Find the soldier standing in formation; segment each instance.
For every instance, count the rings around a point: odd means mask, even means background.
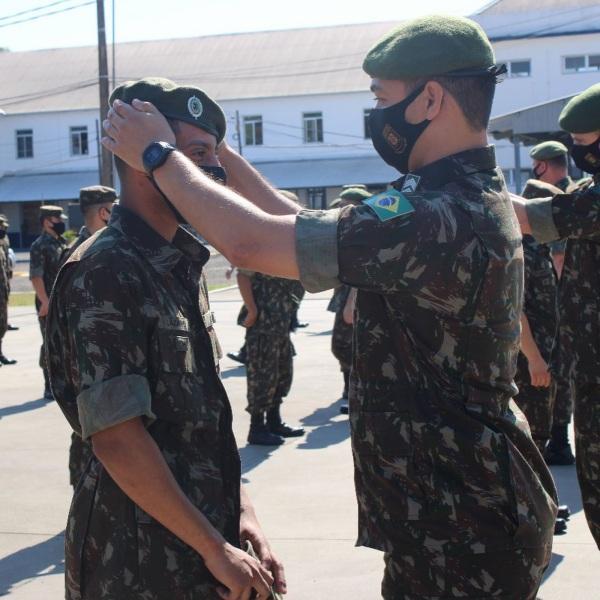
[[[406,175],[394,183],[394,189],[367,200],[362,206],[322,211],[303,210],[277,193],[245,160],[224,144],[219,156],[241,196],[212,183],[180,152],[168,145],[176,140],[161,113],[149,103],[114,103],[106,121],[103,144],[140,171],[145,167],[143,157],[156,156],[152,175],[157,186],[207,240],[239,267],[280,277],[300,278],[308,291],[318,291],[346,284],[358,289],[355,324],[355,368],[351,372],[350,411],[359,513],[359,544],[385,551],[384,598],[497,596],[533,600],[550,559],[556,508],[553,480],[511,399],[516,391],[513,381],[520,331],[523,266],[521,239],[505,184],[485,135],[498,73],[491,44],[478,24],[465,18],[434,16],[406,22],[383,38],[368,54],[363,64],[378,102],[370,117],[373,144],[382,158]]]
[[[7,233],[8,231],[9,223],[5,215],[0,214],[0,366],[16,364],[16,360],[7,358],[3,353],[2,344],[5,333],[10,329],[8,322],[8,303],[10,291],[10,280],[12,277],[12,272],[9,257],[9,252],[10,245]]]
[[[3,250],[6,256],[8,268],[9,290],[10,295],[10,281],[13,277],[13,269],[14,255],[11,250],[10,245],[10,239],[8,234],[9,224],[8,218],[4,214],[0,214],[0,249]],[[19,329],[19,327],[14,326],[9,323],[7,326],[7,331],[15,331]],[[15,364],[16,362],[10,361],[7,363],[2,364]],[[0,363],[2,363],[1,359]]]
[[[42,233],[33,243],[30,250],[30,271],[29,276],[35,292],[35,304],[42,336],[42,345],[40,351],[40,366],[43,371],[45,385],[44,392],[44,398],[48,400],[52,399],[45,357],[45,327],[50,294],[61,264],[64,252],[67,248],[67,243],[63,237],[66,228],[65,223],[66,216],[59,206],[46,205],[40,208],[40,221],[42,228]]]
[[[201,306],[201,272],[210,254],[196,236],[177,224],[186,221],[152,182],[152,173],[160,153],[147,156],[147,173],[139,173],[116,159],[121,186],[120,204],[114,208],[110,225],[82,244],[62,267],[50,304],[47,353],[55,398],[76,432],[92,443],[95,456],[88,464],[73,499],[66,532],[66,576],[68,600],[91,600],[142,597],[146,600],[231,597],[247,599],[254,590],[267,599],[273,582],[278,591],[286,590],[282,566],[272,554],[240,481],[240,460],[233,432],[231,407],[218,374],[211,337]],[[226,122],[221,108],[197,87],[180,87],[165,79],[152,78],[120,85],[110,98],[129,102],[136,97],[153,101],[169,120],[172,138],[197,172],[201,161],[221,170],[216,151],[225,134]],[[239,548],[251,541],[260,562]]]
[[[557,290],[559,321],[551,361],[551,369],[556,385],[556,392],[552,417],[551,437],[543,455],[548,465],[571,465],[575,462],[568,436],[568,427],[572,417],[573,405],[568,367],[571,362],[569,351],[569,340],[566,329],[560,326],[561,320],[560,316],[564,311],[560,306],[568,303],[559,285]],[[568,176],[568,150],[565,145],[557,141],[547,141],[534,146],[530,152],[535,180],[530,181],[524,192],[525,198],[547,197],[560,192],[572,192],[578,185]],[[566,241],[562,240],[550,244],[552,258],[555,268],[557,279],[561,277],[565,257]]]
[[[596,543],[600,549],[600,354],[598,322],[600,315],[599,296],[600,278],[600,84],[596,84],[569,101],[561,113],[559,121],[560,127],[571,134],[573,145],[570,152],[577,167],[592,175],[592,179],[575,191],[540,199],[520,201],[516,198],[514,204],[524,233],[530,233],[541,243],[568,238],[564,267],[561,279],[561,325],[568,348],[560,351],[570,359],[568,366],[573,391],[576,458],[577,472],[586,519]]]
[[[293,377],[293,356],[294,352],[291,336],[292,321],[305,291],[298,281],[274,277],[247,271],[238,271],[238,284],[244,303],[237,322],[246,328],[245,345],[247,380],[247,410],[251,416],[248,443],[258,445],[281,445],[286,437],[296,437],[304,435],[304,429],[286,424],[281,417],[281,404],[290,391]]]
[[[116,191],[111,187],[97,185],[80,189],[79,204],[84,222],[75,241],[70,245],[63,255],[64,263],[80,245],[101,229],[107,226],[114,203],[117,198]],[[91,445],[75,432],[72,432],[69,454],[69,468],[70,482],[74,489],[77,485],[92,455]]]

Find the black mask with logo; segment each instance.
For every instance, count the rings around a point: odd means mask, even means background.
[[[414,90],[403,100],[389,107],[370,110],[369,121],[373,146],[384,161],[402,173],[407,173],[410,155],[418,139],[431,121],[426,119],[416,124],[408,123],[405,117],[405,112],[410,105],[422,92],[425,86],[423,85]]]
[[[532,169],[533,174],[535,179],[540,180],[541,178],[545,173],[547,169],[544,169],[542,172],[541,169],[542,165],[540,163],[538,166]]]
[[[226,172],[224,168],[220,166],[199,166],[200,169],[209,177],[218,183],[226,186],[227,180],[227,176]]]
[[[600,137],[590,145],[572,145],[570,152],[576,166],[583,171],[584,171],[593,175],[600,173]]]
[[[61,222],[56,223],[52,223],[51,227],[55,233],[59,236],[61,236],[65,233],[66,227],[65,223],[61,221]]]

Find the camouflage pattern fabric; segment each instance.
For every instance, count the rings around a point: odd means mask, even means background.
[[[494,150],[490,147],[466,151],[438,161],[398,180],[393,186],[400,191],[405,184],[416,191],[402,193],[414,209],[385,220],[368,206],[326,211],[302,211],[296,219],[297,252],[302,280],[308,291],[316,291],[342,283],[358,288],[350,394],[350,415],[359,515],[358,544],[401,555],[413,554],[420,549],[441,556],[506,552],[519,559],[518,549],[539,549],[545,558],[536,575],[538,579],[548,560],[556,514],[556,491],[550,474],[528,431],[527,423],[511,399],[516,390],[513,380],[519,343],[523,272],[523,253],[519,229],[501,171],[496,166]],[[515,574],[505,569],[494,572],[494,586],[501,590]],[[510,583],[521,598],[532,588],[529,580]],[[411,590],[430,578],[428,572],[417,572]]]
[[[563,367],[570,380],[573,393],[577,473],[587,521],[596,543],[600,549],[600,333],[599,325],[600,299],[598,292],[600,288],[600,174],[586,181],[575,191],[554,196],[550,202],[551,216],[559,238],[568,238],[564,267],[559,290],[560,322],[560,343],[561,357],[565,357]]]
[[[552,352],[558,329],[558,278],[552,260],[550,246],[537,243],[531,235],[525,235],[523,239],[524,259],[524,301],[523,310],[528,319],[534,340],[544,360],[550,365]],[[523,353],[519,352],[515,382],[519,389],[519,393],[514,399],[528,420],[533,438],[542,453],[550,437],[553,420],[553,412],[557,386],[553,376],[553,382],[549,388],[541,388],[531,385],[528,360]],[[523,193],[524,198],[538,197],[539,193],[529,181]],[[560,193],[559,188],[553,188],[550,192]]]
[[[2,340],[7,330],[8,324],[8,318],[7,314],[8,308],[8,302],[10,287],[9,287],[8,264],[7,256],[0,248],[0,353]]]
[[[536,600],[541,578],[550,558],[551,551],[545,547],[538,549],[522,549],[494,552],[487,554],[453,555],[425,554],[398,555],[384,554],[385,569],[382,587],[382,597],[386,600],[445,600],[454,598],[478,600],[493,598],[516,600]]]
[[[130,418],[141,417],[183,492],[229,542],[239,547],[240,460],[233,434],[231,408],[215,366],[212,347],[198,304],[200,273],[210,254],[195,238],[179,228],[172,243],[168,243],[138,217],[122,207],[115,207],[111,224],[81,245],[62,268],[50,302],[47,334],[49,367],[54,396],[74,430],[85,439],[99,431]],[[216,584],[199,555],[135,505],[116,484],[96,458],[92,457],[75,492],[66,528],[66,600],[86,600],[140,598],[146,600],[216,598]]]
[[[304,293],[304,289],[298,281],[273,277],[258,273],[246,272],[251,278],[252,292],[258,311],[258,316],[254,325],[246,331],[247,411],[253,414],[259,414],[281,403],[282,399],[289,394],[293,377],[293,347],[290,336],[290,326]],[[242,324],[247,314],[246,308],[242,307],[237,323]]]
[[[332,337],[331,347],[333,355],[339,362],[341,371],[345,372],[349,372],[351,368],[352,356],[352,344],[353,326],[346,323],[343,318],[343,313],[351,288],[348,286],[341,286],[335,290],[334,295],[329,303],[328,310],[335,312],[335,316]]]
[[[71,486],[75,489],[81,479],[90,460],[93,454],[91,443],[83,440],[79,434],[73,432],[71,435],[71,442],[69,452],[69,478]]]
[[[87,226],[83,225],[80,229],[77,237],[65,250],[62,255],[62,263],[66,262],[71,255],[77,250],[81,244],[91,237],[91,234]]]

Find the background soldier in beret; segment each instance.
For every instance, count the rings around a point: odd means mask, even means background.
[[[571,193],[564,193],[541,199],[522,201],[515,198],[514,204],[523,232],[532,234],[541,243],[568,238],[567,248],[561,282],[561,324],[570,340],[570,373],[573,391],[576,462],[584,509],[591,532],[600,549],[600,333],[598,326],[600,315],[599,297],[600,279],[600,84],[596,84],[569,101],[562,111],[559,120],[560,127],[571,134],[574,144],[570,151],[575,164],[582,170],[593,175],[588,183]]]
[[[282,566],[272,554],[240,481],[240,460],[233,434],[231,408],[217,371],[211,336],[203,316],[201,272],[210,254],[196,236],[177,224],[185,220],[147,176],[116,160],[121,186],[120,205],[114,207],[110,224],[81,245],[62,268],[50,304],[48,335],[50,370],[56,399],[75,431],[92,443],[95,456],[87,465],[72,502],[66,533],[67,600],[123,599],[137,597],[149,600],[232,597],[248,598],[253,589],[267,599],[274,580],[278,591],[286,591]],[[134,96],[153,101],[169,120],[172,139],[199,173],[198,166],[225,180],[216,152],[225,134],[225,117],[220,107],[198,88],[178,86],[167,80],[155,78],[122,84],[111,95],[129,103]],[[261,563],[239,548],[250,540]]]
[[[14,253],[11,261],[10,240],[8,234],[9,222],[5,214],[0,214],[0,249],[4,251],[6,258],[8,267],[9,293],[10,295],[10,281],[13,276],[13,271]],[[8,323],[7,328],[8,331],[17,331],[19,328]]]
[[[359,515],[359,544],[385,551],[384,598],[495,597],[533,600],[550,557],[556,508],[553,481],[511,399],[516,392],[513,379],[519,341],[523,263],[521,240],[505,183],[485,136],[497,75],[492,47],[480,27],[468,19],[434,16],[405,23],[385,37],[368,54],[364,64],[378,102],[370,117],[373,144],[381,157],[406,176],[393,183],[394,189],[368,199],[362,206],[322,211],[301,210],[276,192],[238,154],[225,147],[220,156],[237,190],[254,203],[209,182],[181,152],[169,151],[163,160],[145,165],[162,191],[204,236],[238,266],[280,277],[299,278],[310,292],[345,284],[358,288],[350,395],[350,411]],[[162,115],[149,103],[115,104],[104,124],[107,136],[102,143],[140,171],[158,146],[154,140],[174,140]]]
[[[80,209],[84,219],[84,223],[79,232],[78,236],[63,254],[63,262],[66,262],[71,254],[84,242],[101,229],[107,226],[114,203],[117,198],[116,191],[112,188],[105,186],[98,185],[80,189],[79,200]],[[75,432],[72,432],[69,454],[69,468],[70,482],[74,489],[79,481],[92,455],[91,445]]]
[[[43,371],[45,384],[44,393],[44,398],[48,400],[52,399],[45,357],[45,326],[50,294],[61,264],[62,258],[67,246],[66,240],[62,237],[66,229],[65,222],[66,217],[59,206],[46,205],[40,208],[40,221],[42,228],[42,233],[32,244],[30,251],[30,271],[29,276],[36,295],[35,304],[42,335],[42,345],[40,351],[40,365]]]
[[[568,437],[568,427],[571,420],[573,408],[570,383],[569,369],[571,358],[569,329],[558,326],[552,357],[552,370],[556,385],[556,392],[552,417],[552,425],[550,441],[543,454],[548,465],[572,465],[575,461]],[[547,141],[534,146],[530,152],[533,163],[533,171],[536,179],[528,181],[523,192],[524,198],[539,198],[551,196],[558,192],[572,192],[578,185],[568,176],[568,150],[565,145],[557,141]],[[550,246],[557,277],[561,277],[565,256],[566,240],[553,242]],[[566,310],[560,305],[568,305],[568,299],[560,297],[560,286],[557,291],[558,299],[559,323],[561,314]],[[524,240],[532,241],[533,237],[525,235]],[[536,244],[536,248],[541,249],[547,246]]]

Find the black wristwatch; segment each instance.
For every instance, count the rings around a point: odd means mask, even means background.
[[[152,142],[144,151],[142,156],[144,168],[148,176],[152,177],[154,170],[163,165],[171,152],[172,152],[177,148],[166,142]]]

